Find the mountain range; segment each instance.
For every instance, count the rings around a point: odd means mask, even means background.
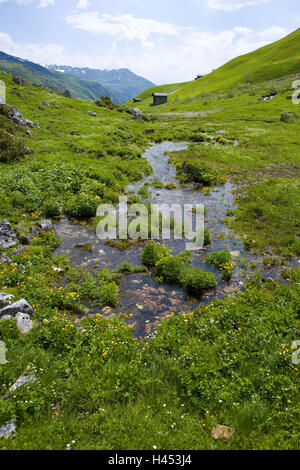
[[[121,103],[126,102],[147,89],[156,86],[150,81],[137,75],[125,68],[114,70],[103,70],[88,68],[66,66],[50,65],[46,67],[53,72],[61,72],[77,78],[96,82],[106,87],[114,92],[118,97]]]
[[[151,82],[136,75],[127,69],[113,70],[112,71],[83,68],[76,68],[65,66],[52,65],[45,67],[30,61],[4,53],[0,51],[0,69],[15,76],[21,77],[29,81],[50,89],[62,92],[68,89],[73,97],[84,99],[90,99],[94,100],[100,96],[107,96],[112,99],[115,103],[120,104],[127,101],[148,88],[155,85]]]

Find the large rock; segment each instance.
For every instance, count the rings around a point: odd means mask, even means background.
[[[9,389],[8,393],[2,397],[2,400],[5,400],[10,397],[8,396],[12,393],[13,393],[24,385],[29,384],[38,380],[37,376],[33,375],[21,375],[16,381]]]
[[[51,220],[49,219],[43,219],[36,223],[36,225],[40,230],[40,231],[44,232],[48,232],[54,230],[54,226]]]
[[[126,110],[127,113],[132,115],[137,119],[141,119],[143,118],[143,114],[141,110],[139,108],[135,107],[136,108],[131,108]]]
[[[14,301],[14,296],[11,294],[4,293],[0,293],[0,307],[1,309],[12,304]]]
[[[0,106],[0,112],[4,114],[16,124],[22,126],[26,126],[28,125],[34,127],[39,128],[38,124],[34,123],[30,120],[24,118],[21,112],[17,107],[10,105],[5,104]]]
[[[9,248],[17,244],[18,242],[17,237],[15,232],[12,228],[10,224],[7,220],[3,220],[1,221],[0,222],[0,247],[4,248],[5,249]]]
[[[23,313],[29,315],[34,313],[33,307],[24,299],[20,300],[9,305],[8,305],[0,310],[0,318],[4,316],[5,315],[11,315],[15,316],[19,313]]]
[[[43,219],[39,221],[31,228],[31,233],[34,237],[38,236],[40,232],[44,232],[46,233],[51,231],[55,231],[54,225],[50,219]]]
[[[19,330],[22,334],[28,333],[33,327],[33,323],[30,317],[30,315],[18,312],[15,318],[16,320],[17,326]]]

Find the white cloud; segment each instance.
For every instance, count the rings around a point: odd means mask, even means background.
[[[86,8],[90,5],[90,1],[88,0],[79,0],[76,8],[77,10],[81,9],[85,9]]]
[[[55,4],[55,0],[37,0],[38,1],[38,5],[36,5],[40,8],[44,8],[48,6],[49,5],[53,5]],[[31,3],[36,0],[0,0],[0,4],[5,3],[11,1],[16,1],[16,3],[23,5],[23,4],[27,4]]]
[[[195,28],[182,27],[157,23],[153,26],[152,20],[138,20],[133,29],[124,26],[120,20],[114,22],[111,17],[108,25],[114,25],[109,34],[115,36],[111,46],[94,55],[70,53],[66,48],[57,44],[34,44],[16,43],[8,34],[0,33],[0,50],[13,55],[39,63],[43,65],[53,63],[60,65],[67,65],[105,69],[122,68],[129,68],[134,72],[147,78],[158,84],[192,80],[199,73],[208,73],[233,58],[251,51],[285,36],[289,32],[280,27],[274,27],[258,32],[242,27],[237,27],[215,33],[202,32]],[[100,28],[98,19],[95,23],[93,33],[100,33],[110,30],[105,22]],[[150,36],[154,32],[158,32],[162,36]],[[143,34],[137,26],[144,25]],[[85,22],[79,25],[87,25]],[[162,32],[166,31],[165,37]],[[132,25],[132,16],[130,20]]]
[[[217,10],[230,11],[238,10],[247,6],[254,6],[265,3],[267,3],[271,0],[247,0],[243,1],[237,0],[206,0],[207,6],[209,8]]]

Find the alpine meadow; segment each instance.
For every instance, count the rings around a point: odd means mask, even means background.
[[[44,67],[25,49],[32,62],[21,59],[9,47],[0,53],[0,239],[0,450],[104,450],[108,451],[229,450],[300,450],[300,437],[300,87],[300,28],[283,38],[230,60],[210,73],[182,83],[153,86],[154,76],[144,80],[139,73],[142,64],[131,72],[123,67],[123,62],[110,73],[102,63]],[[159,214],[156,239],[150,236],[154,204],[183,206],[204,207],[203,246],[196,250],[186,250],[185,223],[170,214],[171,237],[162,237],[166,214]],[[122,197],[149,215],[146,226],[129,215],[128,226],[133,223],[139,235],[99,239],[100,205],[111,215]],[[43,8],[6,1],[1,8],[33,8],[41,15]],[[75,10],[76,32],[79,42],[86,32],[77,25],[84,10]],[[224,16],[243,11],[226,8]],[[61,62],[50,56],[47,64]],[[142,35],[148,53],[151,47]],[[116,38],[113,53],[120,46]]]

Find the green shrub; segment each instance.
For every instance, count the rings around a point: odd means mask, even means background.
[[[211,233],[208,229],[204,229],[204,246],[210,245],[212,241],[212,237]]]
[[[232,261],[232,257],[230,253],[225,250],[223,250],[218,252],[214,252],[208,255],[207,260],[208,263],[214,267],[218,269],[219,269],[228,263]]]
[[[72,218],[84,219],[87,218],[95,217],[96,215],[97,208],[101,200],[98,196],[92,196],[85,193],[81,193],[73,197],[66,202],[64,209],[65,214]]]
[[[107,306],[112,307],[116,307],[118,302],[119,296],[119,288],[117,284],[113,282],[111,283],[101,285],[100,290],[100,303],[102,307],[106,307]]]
[[[5,132],[0,131],[0,162],[7,163],[17,161],[26,154],[29,153],[29,150],[22,141],[17,139],[12,135]]]
[[[147,267],[145,266],[134,266],[129,262],[125,262],[123,263],[115,269],[115,272],[120,273],[143,273],[148,271]]]
[[[217,287],[217,281],[215,275],[212,273],[203,271],[203,270],[195,268],[186,268],[183,275],[182,282],[185,288],[191,292],[195,294],[202,295],[204,292],[216,289]]]
[[[222,270],[222,278],[227,281],[231,280],[233,270],[236,265],[237,264],[232,261],[232,257],[231,255],[228,251],[224,250],[223,250],[219,252],[214,252],[210,254],[207,258],[207,262],[211,265],[218,269]]]
[[[298,114],[296,112],[292,111],[283,111],[281,114],[280,120],[283,122],[293,122],[298,116]]]
[[[141,256],[142,262],[145,266],[149,267],[153,267],[159,260],[168,256],[170,252],[168,248],[153,241],[153,242],[148,243],[144,248]]]
[[[51,218],[59,216],[61,213],[60,205],[59,205],[57,201],[53,200],[49,200],[44,203],[42,210],[46,217],[50,217]]]
[[[164,281],[168,283],[175,283],[180,284],[185,270],[185,265],[183,260],[179,257],[167,257],[157,262],[155,270],[156,275]]]

